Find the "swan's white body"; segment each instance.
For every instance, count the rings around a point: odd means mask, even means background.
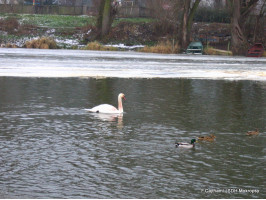
[[[111,105],[107,104],[102,104],[94,107],[90,109],[85,109],[90,112],[101,113],[116,114],[123,113],[122,97],[124,99],[125,99],[125,95],[122,93],[121,92],[118,96],[118,109],[115,107]]]
[[[103,104],[96,106],[90,109],[85,109],[91,112],[100,113],[111,113],[109,114],[116,113],[114,114],[118,113],[117,114],[124,112],[122,110],[122,112],[120,111],[115,107],[111,105],[107,104]]]

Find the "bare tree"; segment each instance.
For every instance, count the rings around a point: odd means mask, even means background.
[[[109,33],[112,23],[117,12],[117,8],[118,4],[117,5],[116,1],[108,0],[100,0],[98,16],[97,21],[98,37],[100,37],[101,38]]]
[[[173,32],[173,36],[175,32],[179,32],[180,33],[173,38],[178,39],[180,45],[182,49],[185,49],[190,41],[191,30],[193,23],[193,18],[201,0],[150,0],[146,0],[146,1],[151,9],[155,17],[161,22],[162,26],[165,26],[165,30],[167,28],[167,24],[172,24],[175,29]],[[181,17],[180,15],[181,12]]]
[[[256,16],[256,20],[255,25],[253,36],[253,42],[256,42],[258,33],[258,31],[261,19],[263,19],[263,18],[265,15],[265,10],[266,0],[263,0],[263,2],[261,2],[261,6],[259,14]],[[264,28],[263,25],[262,27]]]
[[[191,27],[192,29],[193,20],[195,13],[198,7],[201,0],[196,0],[193,2],[190,0],[183,0],[183,12],[180,26],[179,37],[179,42],[182,49],[185,49],[188,45],[190,41]]]
[[[247,18],[250,14],[250,13],[255,6],[257,4],[258,0],[251,0],[247,3],[245,4],[244,5],[242,0],[227,0],[230,2],[231,12],[231,35],[232,51],[233,55],[245,55],[246,52],[249,45],[248,46],[247,38],[244,32],[244,26]]]

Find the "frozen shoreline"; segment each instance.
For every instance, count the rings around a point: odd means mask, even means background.
[[[124,78],[181,78],[198,79],[231,80],[245,80],[266,81],[266,58],[255,58],[220,56],[188,55],[180,54],[178,55],[174,54],[168,55],[132,52],[118,51],[114,52],[75,50],[51,50],[29,49],[12,49],[0,48],[0,76],[31,77],[88,77],[105,78],[109,77]]]

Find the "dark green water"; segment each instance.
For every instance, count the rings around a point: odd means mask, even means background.
[[[174,79],[121,79],[117,78],[97,79],[62,78],[14,78],[0,77],[0,198],[265,198],[265,149],[266,82]],[[105,102],[117,106],[117,95],[121,92],[125,93],[127,99],[124,103],[125,114],[121,116],[91,114],[83,110]],[[189,150],[178,149],[174,145],[176,141],[188,141],[202,135],[207,135],[216,134],[216,141],[212,143],[198,142],[195,149]],[[248,131],[257,128],[262,132],[259,136],[249,137],[244,134]]]

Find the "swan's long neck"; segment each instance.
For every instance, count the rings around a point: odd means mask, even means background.
[[[121,112],[122,114],[123,110],[122,99],[119,95],[118,97],[118,108],[119,112]]]

